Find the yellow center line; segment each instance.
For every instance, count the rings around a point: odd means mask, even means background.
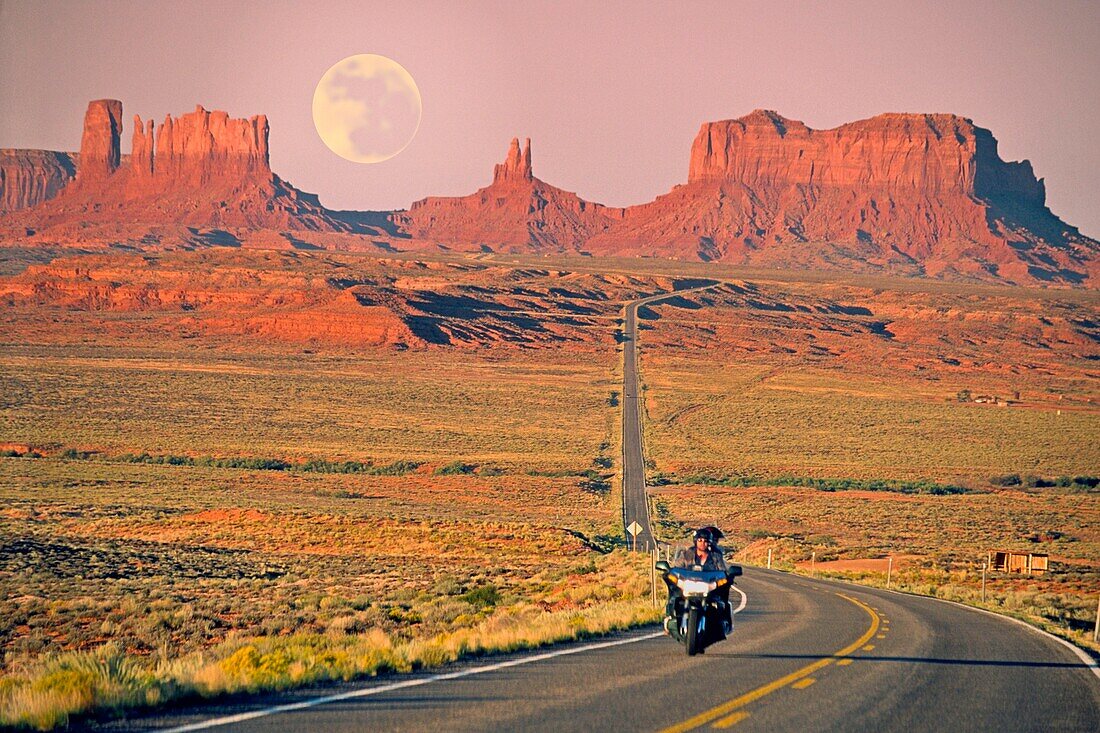
[[[750,716],[748,712],[743,711],[739,711],[714,723],[712,727],[720,729],[728,728]]]
[[[835,593],[840,597],[860,607],[871,616],[871,624],[867,631],[857,640],[831,655],[820,659],[798,670],[708,710],[678,724],[663,729],[660,733],[684,733],[702,726],[724,716],[730,717],[720,722],[730,726],[739,720],[726,721],[734,717],[729,714],[771,693],[806,677],[840,659],[848,656],[868,642],[878,631],[880,620],[878,614],[869,606],[856,599],[841,593]]]
[[[807,677],[802,679],[794,683],[790,686],[794,689],[803,689],[810,686],[816,682],[816,678],[811,677]]]

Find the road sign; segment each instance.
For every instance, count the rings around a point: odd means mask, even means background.
[[[625,528],[630,533],[632,537],[636,537],[643,529],[635,520]]]

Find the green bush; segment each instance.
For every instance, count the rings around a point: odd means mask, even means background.
[[[474,473],[478,467],[474,464],[470,464],[460,461],[456,461],[437,467],[434,472],[434,475],[465,475]]]
[[[682,483],[686,485],[705,485],[744,488],[756,486],[789,486],[806,487],[827,492],[851,490],[878,491],[912,494],[923,494],[942,495],[968,493],[970,490],[962,486],[951,484],[941,484],[927,480],[909,481],[882,479],[820,478],[792,476],[788,475],[771,478],[761,478],[750,476],[717,477],[699,474],[684,476]]]
[[[487,584],[478,587],[460,596],[460,599],[479,609],[485,609],[494,607],[501,601],[501,595],[498,588],[493,584]]]

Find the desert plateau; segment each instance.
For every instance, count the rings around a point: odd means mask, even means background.
[[[686,176],[650,200],[605,205],[550,183],[563,141],[505,135],[449,153],[478,165],[480,187],[450,178],[435,196],[427,182],[405,208],[329,206],[275,171],[274,161],[298,161],[261,89],[244,102],[178,103],[151,116],[125,115],[121,99],[82,97],[84,116],[63,121],[79,149],[25,148],[1,125],[0,206],[0,728],[114,730],[167,727],[157,711],[401,676],[554,644],[661,627],[665,590],[652,566],[709,524],[723,529],[727,560],[768,578],[826,580],[953,601],[1016,618],[1067,641],[1096,666],[1100,566],[1100,242],[1052,212],[1046,180],[981,118],[944,112],[879,112],[819,130],[769,109],[735,105],[723,120],[698,116],[674,154]],[[632,541],[624,404],[637,399],[645,548]],[[344,166],[392,165],[413,148],[362,149],[358,164],[326,136],[315,96],[316,129]],[[990,565],[996,552],[1043,558],[1046,572],[1013,572]],[[737,631],[705,663],[726,663]],[[0,12],[29,24],[30,6]],[[749,619],[760,591],[747,584]],[[786,651],[796,661],[830,654]],[[658,728],[634,719],[624,729]]]

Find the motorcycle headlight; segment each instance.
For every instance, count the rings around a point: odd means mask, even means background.
[[[716,584],[695,580],[683,580],[678,583],[685,594],[705,594],[716,588]]]

